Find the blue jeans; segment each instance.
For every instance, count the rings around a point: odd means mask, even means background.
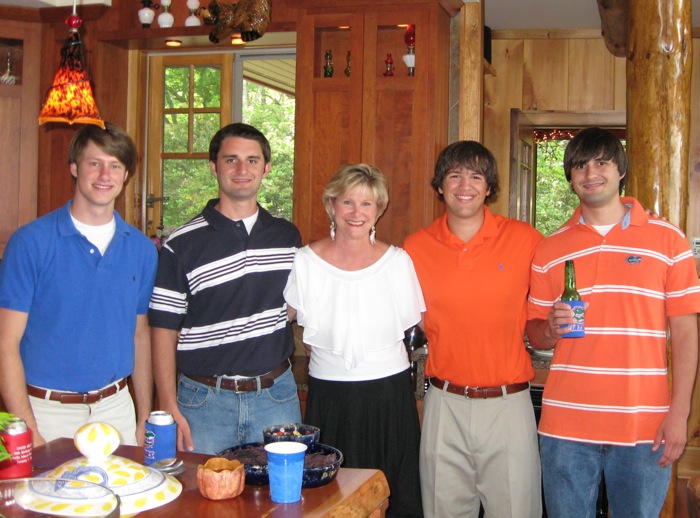
[[[196,382],[183,375],[179,376],[177,393],[179,409],[189,424],[194,445],[194,451],[201,453],[214,454],[231,447],[246,443],[263,441],[263,429],[270,425],[302,422],[296,384],[290,369],[275,379],[272,387],[254,392],[237,393],[231,390],[219,389]]]
[[[651,444],[639,444],[635,446],[604,445],[564,440],[540,435],[540,450],[546,508],[549,518],[594,518],[598,489],[603,472],[611,515],[615,518],[658,518],[669,487],[671,467],[661,468],[658,463],[664,447],[653,453]]]

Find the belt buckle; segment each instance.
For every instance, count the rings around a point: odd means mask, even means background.
[[[103,398],[102,390],[94,390],[96,391],[92,391],[84,393],[83,394],[83,403],[86,404],[92,404],[99,403]],[[95,395],[98,396],[98,399],[92,403],[88,403],[88,398]]]
[[[242,382],[255,381],[255,378],[249,378],[241,379],[237,378],[233,380],[234,382],[234,393],[239,394],[245,393],[250,391],[244,390],[240,390],[239,387],[239,382]]]
[[[466,386],[464,392],[464,394],[467,399],[488,399],[488,387],[480,387],[478,386],[474,387],[470,387]],[[473,392],[473,397],[468,396],[468,391],[471,389]]]

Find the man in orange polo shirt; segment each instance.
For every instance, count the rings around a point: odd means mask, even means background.
[[[541,517],[540,470],[535,419],[528,386],[535,373],[523,341],[530,266],[534,251],[542,236],[528,224],[491,213],[485,204],[497,195],[498,178],[494,156],[483,146],[471,140],[450,144],[439,156],[431,184],[446,207],[446,214],[427,227],[409,236],[404,245],[414,263],[426,301],[424,327],[429,349],[426,372],[431,384],[425,398],[420,460],[423,508],[426,517],[477,516],[482,503],[487,516],[520,518]]]
[[[658,517],[668,490],[672,463],[682,454],[687,438],[687,423],[698,355],[697,314],[700,310],[700,287],[689,243],[681,231],[669,222],[647,214],[635,198],[620,196],[628,175],[626,154],[619,140],[611,133],[597,127],[581,131],[567,146],[564,158],[565,175],[581,203],[567,223],[540,244],[533,259],[527,330],[532,346],[542,349],[556,349],[545,389],[539,434],[546,505],[549,516],[593,516],[600,475],[604,475],[611,513],[617,517]],[[574,318],[568,305],[558,301],[564,288],[564,261],[574,259],[577,289],[586,304],[584,338],[561,338]],[[671,398],[666,361],[667,329],[670,329],[673,370]]]

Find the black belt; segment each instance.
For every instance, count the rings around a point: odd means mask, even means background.
[[[93,404],[113,395],[126,387],[127,383],[126,378],[122,379],[102,389],[83,393],[75,392],[66,392],[44,389],[27,384],[27,391],[30,396],[42,399],[46,399],[59,402],[63,404]]]
[[[520,392],[529,388],[529,382],[523,382],[494,387],[482,387],[460,386],[435,378],[430,378],[430,383],[438,389],[444,389],[448,392],[466,397],[468,399],[484,399],[488,398],[501,397],[505,394],[512,394]]]
[[[232,379],[213,376],[195,376],[183,373],[187,378],[211,387],[216,387],[220,378],[219,388],[227,390],[231,390],[237,392],[251,392],[272,387],[275,379],[285,372],[290,366],[289,360],[284,360],[280,365],[273,370],[267,373],[257,377]],[[261,384],[258,387],[258,378]]]

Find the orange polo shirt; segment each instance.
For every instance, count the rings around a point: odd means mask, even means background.
[[[523,342],[530,266],[535,249],[543,236],[527,223],[493,214],[484,206],[484,222],[479,232],[468,242],[464,242],[449,231],[446,215],[408,237],[404,246],[414,262],[427,307],[424,323],[429,352],[425,370],[427,376],[436,377],[462,386],[492,386],[529,381],[534,377],[531,360]]]
[[[631,209],[626,218],[603,236],[582,221],[580,207],[566,224],[538,247],[532,266],[529,318],[546,319],[552,305],[560,296],[564,286],[564,261],[574,259],[577,289],[583,300],[591,303],[585,314],[586,337],[560,340],[556,346],[544,393],[540,433],[554,437],[587,442],[624,445],[653,442],[659,426],[666,414],[670,403],[666,359],[668,317],[700,312],[700,289],[691,250],[683,233],[670,223],[647,215],[634,198],[621,198]]]

